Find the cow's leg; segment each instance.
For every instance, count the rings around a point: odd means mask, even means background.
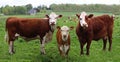
[[[112,45],[112,38],[113,26],[110,26],[108,31],[108,35],[109,45],[109,49],[107,50],[111,51]]]
[[[107,38],[107,37],[106,35],[103,39],[103,50],[106,50]]]
[[[109,42],[109,49],[107,50],[111,51],[112,45],[112,36],[108,36]]]
[[[66,56],[68,56],[69,48],[70,50],[70,45],[64,45],[65,53]]]
[[[46,37],[45,35],[41,41],[41,50],[40,48],[41,54],[46,54],[45,49],[45,45]]]
[[[14,54],[15,53],[14,48],[14,44],[15,36],[15,32],[13,31],[8,31],[8,38],[9,50],[9,54]]]
[[[85,46],[86,41],[82,40],[78,41],[80,42],[80,46],[81,50],[80,54],[83,55],[84,54],[83,50],[84,44]]]
[[[43,39],[40,46],[41,46],[41,50],[40,48],[41,54],[46,54],[45,51],[45,46],[44,48],[45,44],[45,39]]]
[[[59,45],[58,49],[59,47],[59,51],[61,56],[65,56],[64,51],[64,46],[63,45]]]
[[[9,41],[9,54],[14,54],[15,53],[14,50],[14,41]]]
[[[90,55],[89,54],[90,51],[89,51],[91,43],[92,40],[91,40],[87,41],[87,43],[86,49],[87,49],[86,55]]]

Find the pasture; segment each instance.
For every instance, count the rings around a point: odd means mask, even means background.
[[[75,33],[75,30],[77,23],[73,21],[69,21],[68,16],[74,17],[78,18],[74,15],[77,13],[80,13],[78,12],[56,12],[57,14],[61,14],[64,16],[60,19],[58,19],[57,24],[59,26],[67,25],[68,26],[74,26],[74,30],[70,31],[71,38],[71,42],[69,54],[68,57],[69,55],[68,59],[61,57],[58,50],[57,46],[56,35],[56,30],[58,29],[55,30],[52,41],[46,44],[45,47],[46,51],[46,55],[41,55],[40,52],[40,44],[39,40],[33,40],[28,42],[24,40],[21,38],[20,38],[14,42],[15,51],[16,53],[12,55],[9,55],[8,52],[8,45],[6,41],[4,40],[5,30],[5,22],[8,17],[11,17],[9,16],[0,16],[0,62],[67,62],[65,61],[72,62],[120,62],[120,18],[116,19],[115,18],[114,24],[113,37],[112,50],[110,53],[108,50],[108,41],[107,43],[107,47],[106,51],[103,51],[102,48],[103,44],[102,40],[96,41],[92,41],[90,49],[90,54],[91,55],[87,56],[86,55],[80,56],[80,45],[78,41],[78,39]],[[14,16],[24,18],[43,18],[45,14],[49,14],[49,12],[47,13],[39,13],[36,15],[11,15]],[[105,13],[93,13],[96,15],[100,15]],[[86,51],[86,47],[84,45],[84,52]],[[64,22],[65,21],[67,22]]]

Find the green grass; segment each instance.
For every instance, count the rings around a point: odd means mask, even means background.
[[[39,40],[33,40],[29,42],[25,42],[24,40],[20,38],[13,43],[15,43],[14,45],[16,53],[13,55],[9,55],[8,52],[8,46],[7,41],[6,43],[4,39],[5,31],[5,22],[8,17],[11,17],[9,16],[0,16],[0,62],[64,62],[68,61],[69,62],[120,62],[120,18],[116,19],[115,18],[113,37],[112,51],[110,53],[108,50],[108,42],[107,45],[107,49],[106,51],[102,51],[102,47],[103,45],[102,40],[97,41],[99,42],[94,41],[92,42],[90,50],[90,54],[91,55],[87,56],[86,55],[80,56],[80,47],[79,42],[75,33],[75,29],[70,32],[71,38],[71,44],[70,46],[71,48],[69,52],[69,56],[68,59],[61,57],[57,48],[56,37],[56,31],[55,31],[53,36],[53,40],[45,45],[46,53],[48,54],[44,55],[41,55],[40,52],[40,44]],[[77,23],[76,23],[72,21],[66,22],[68,23],[62,22],[64,21],[68,21],[67,17],[70,16],[75,17],[76,12],[55,12],[58,14],[62,14],[63,16],[62,18],[58,20],[57,25],[61,26],[65,25],[69,26],[73,26],[76,27]],[[38,13],[38,14],[34,16],[26,15],[12,15],[15,16],[23,18],[43,18],[45,14],[50,14],[48,13]],[[94,13],[96,15],[103,14],[105,13]],[[84,46],[84,52],[86,52],[86,48]]]

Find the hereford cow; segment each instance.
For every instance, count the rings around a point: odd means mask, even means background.
[[[80,14],[76,14],[77,18],[78,16],[79,22],[76,28],[76,33],[78,37],[80,43],[81,49],[81,54],[85,54],[83,52],[83,48],[86,43],[87,43],[86,49],[87,49],[86,55],[89,55],[89,50],[92,40],[96,40],[96,41],[100,39],[103,39],[103,50],[107,49],[106,48],[107,38],[109,41],[109,52],[111,50],[112,42],[112,38],[113,26],[114,22],[113,18],[115,18],[113,16],[105,15],[95,17],[91,17],[94,15],[92,14],[88,15],[84,12],[83,12],[79,15]]]
[[[63,16],[61,15],[57,15],[53,12],[49,15],[45,15],[48,17],[46,18],[41,19],[39,18],[35,18],[31,19],[25,18],[9,17],[6,22],[6,31],[7,33],[6,38],[8,42],[9,46],[9,53],[12,54],[14,53],[14,46],[13,48],[14,44],[14,40],[19,36],[21,36],[23,39],[28,40],[37,39],[35,38],[40,39],[41,45],[41,54],[45,54],[44,45],[46,42],[51,41],[53,33],[56,27],[57,18],[59,18]]]
[[[70,39],[69,30],[72,30],[73,28],[74,27],[70,27],[70,28],[66,26],[59,27],[59,25],[57,28],[58,30],[56,34],[57,41],[58,45],[58,48],[61,56],[67,56],[70,48]]]

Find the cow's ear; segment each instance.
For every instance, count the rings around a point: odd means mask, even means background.
[[[57,19],[58,18],[61,18],[62,16],[63,15],[58,15]]]
[[[57,26],[57,29],[60,29],[60,26]]]
[[[72,26],[71,25],[70,30],[73,30],[74,28],[74,26]]]
[[[63,16],[61,15],[57,16],[60,18]]]
[[[93,16],[93,14],[91,14],[87,16],[89,17],[87,18],[92,18]]]
[[[48,18],[49,18],[49,15],[44,15]]]
[[[78,14],[75,15],[79,18],[81,16]]]

